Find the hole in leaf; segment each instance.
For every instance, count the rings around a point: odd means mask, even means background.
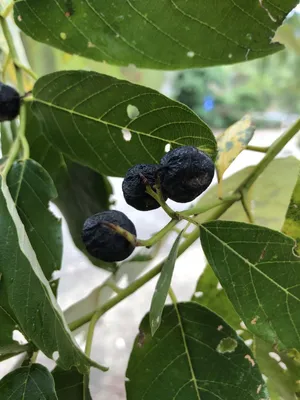
[[[281,362],[279,362],[279,366],[285,371],[288,369],[285,363]]]
[[[201,298],[202,297],[204,293],[200,291],[198,293],[197,291],[194,295],[194,297],[199,298]]]
[[[277,353],[273,352],[269,352],[269,356],[273,359],[279,363],[281,360],[281,358]]]
[[[127,107],[127,114],[130,119],[134,119],[138,117],[140,114],[139,110],[136,106],[129,104]]]
[[[221,340],[217,347],[217,351],[222,354],[226,353],[230,353],[234,352],[238,345],[237,341],[235,339],[228,337]]]
[[[195,55],[195,53],[193,51],[189,51],[188,53],[187,51],[187,55],[189,58],[193,58]]]
[[[222,290],[222,287],[220,283],[218,281],[217,288],[218,290]]]
[[[60,34],[60,38],[63,40],[66,40],[67,36],[65,32],[61,32]]]
[[[255,362],[251,356],[249,355],[245,355],[244,359],[245,357],[246,361],[247,359],[253,368],[255,366]]]
[[[130,141],[132,137],[132,136],[131,132],[127,129],[123,128],[125,129],[122,129],[123,139],[126,141]]]
[[[52,358],[54,361],[57,361],[59,357],[59,353],[60,352],[56,351],[54,353],[53,351]]]
[[[166,153],[170,151],[171,149],[171,145],[168,143],[165,147],[165,151]]]
[[[28,343],[23,334],[18,330],[13,330],[12,337],[13,340],[18,342],[21,345]]]
[[[240,327],[244,330],[247,330],[247,328],[244,322],[243,321],[240,323]]]

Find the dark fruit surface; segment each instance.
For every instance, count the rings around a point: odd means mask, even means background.
[[[162,189],[170,199],[180,203],[190,202],[196,198],[208,188],[213,178],[215,169],[213,161],[206,154],[194,147],[190,146],[186,146],[177,148],[169,152],[162,158],[161,163],[160,177]]]
[[[160,167],[156,165],[144,164],[139,164],[129,169],[123,181],[122,188],[124,197],[127,203],[136,209],[142,211],[154,210],[160,207],[159,203],[152,197],[146,192],[146,185],[145,180],[153,188],[156,182],[156,179],[159,168]],[[168,199],[164,195],[165,200]]]
[[[82,232],[82,239],[88,252],[93,256],[103,261],[109,262],[122,261],[131,255],[135,248],[128,240],[108,226],[104,223],[110,223],[120,227],[128,231],[133,235],[136,235],[136,230],[134,225],[130,219],[122,212],[114,210],[106,211],[94,215],[90,217],[85,221]]]
[[[18,116],[20,110],[20,106],[21,102],[20,97],[17,91],[13,88],[0,82],[0,122],[6,121],[10,121],[14,119]]]

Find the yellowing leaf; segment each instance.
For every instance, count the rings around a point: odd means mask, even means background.
[[[288,209],[286,214],[286,218],[282,230],[282,232],[296,240],[297,244],[296,249],[300,255],[300,174],[299,174],[297,182],[294,189]]]
[[[296,36],[296,34],[292,26],[290,25],[285,24],[285,25],[280,26],[276,32],[272,42],[275,42],[280,43],[291,49],[298,54],[300,54],[300,41]]]
[[[219,183],[222,179],[224,173],[236,158],[246,147],[252,138],[255,130],[255,128],[252,124],[251,116],[246,115],[239,121],[233,125],[228,128],[218,139],[218,157],[216,163],[217,172]]]

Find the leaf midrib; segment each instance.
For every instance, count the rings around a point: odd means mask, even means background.
[[[184,330],[180,314],[177,303],[174,303],[174,308],[177,315],[179,325],[181,333],[185,351],[187,358],[191,375],[191,379],[193,383],[197,397],[198,400],[201,400],[200,394],[197,383],[197,380],[194,372],[192,363],[187,344]]]
[[[149,138],[158,140],[163,142],[170,143],[177,145],[186,145],[183,143],[178,142],[180,141],[176,141],[169,139],[165,139],[161,137],[154,136],[134,129],[128,128],[125,124],[124,126],[112,123],[108,121],[104,121],[98,118],[94,117],[72,110],[66,108],[37,98],[34,98],[34,101],[59,110],[67,113],[71,115],[75,115],[95,122],[100,123],[104,125],[113,127],[121,130],[124,129],[128,129],[129,131]],[[202,126],[193,121],[174,121],[173,124],[193,124],[198,126]],[[210,138],[205,138],[208,140]],[[211,149],[208,150],[211,152]]]
[[[300,302],[299,298],[295,296],[286,289],[279,284],[258,268],[247,259],[245,258],[231,247],[225,242],[218,237],[218,236],[214,234],[208,229],[203,225],[201,225],[201,228],[205,230],[206,232],[212,236],[218,241],[225,247],[239,258],[250,267],[251,267],[257,272],[260,274],[266,279],[276,286],[285,293],[285,294],[290,296],[299,302]]]

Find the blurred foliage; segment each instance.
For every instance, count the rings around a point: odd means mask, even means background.
[[[191,108],[213,128],[224,128],[242,118],[244,114],[251,112],[256,116],[256,125],[263,127],[273,127],[281,117],[283,113],[300,113],[300,103],[298,99],[300,87],[300,15],[295,13],[287,21],[277,33],[274,39],[286,45],[286,50],[268,57],[241,64],[203,69],[187,70],[178,73],[174,79],[173,96],[179,101],[186,104]],[[261,118],[259,114],[269,112],[269,124],[266,114]]]

